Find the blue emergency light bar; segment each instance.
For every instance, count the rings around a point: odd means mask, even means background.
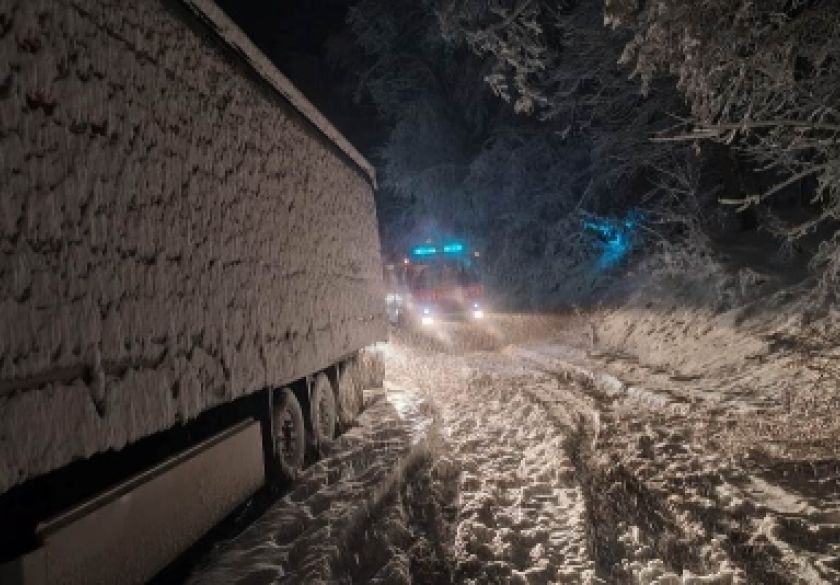
[[[437,254],[437,248],[432,246],[417,246],[411,250],[412,255],[419,256],[429,256]]]
[[[443,245],[442,249],[429,245],[423,245],[417,246],[411,249],[411,255],[421,257],[435,256],[442,251],[443,254],[451,255],[460,254],[465,252],[465,247],[463,243],[457,242],[451,242]]]

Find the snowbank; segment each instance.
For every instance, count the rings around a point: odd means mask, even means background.
[[[786,582],[833,583],[840,579],[840,541],[837,530],[840,476],[840,426],[835,413],[840,400],[838,380],[838,313],[809,292],[806,283],[774,282],[772,274],[700,264],[692,270],[638,272],[607,307],[590,312],[591,342],[563,346],[541,343],[509,352],[544,370],[577,380],[602,402],[582,464],[582,476],[592,478],[592,509],[614,510],[600,519],[612,536],[613,560],[604,569],[635,583],[713,583]]]

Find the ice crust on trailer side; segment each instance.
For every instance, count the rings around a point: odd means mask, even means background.
[[[370,178],[266,84],[252,80],[253,72],[200,26],[186,24],[187,8],[152,0],[128,3],[104,0],[7,0],[0,2],[0,20],[10,27],[0,37],[0,304],[0,491],[81,457],[121,446],[244,394],[307,374],[385,336],[378,238]]]
[[[183,0],[200,18],[206,21],[225,40],[228,45],[240,52],[253,68],[279,92],[296,110],[302,114],[323,133],[375,182],[375,169],[356,149],[307,99],[270,61],[266,55],[261,52],[241,29],[237,26],[213,0]]]

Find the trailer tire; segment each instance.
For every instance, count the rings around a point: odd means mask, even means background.
[[[368,348],[360,352],[356,365],[358,372],[357,380],[360,390],[364,388],[378,388],[383,386],[385,374],[385,368],[384,357],[381,350]]]
[[[335,396],[328,378],[325,373],[320,373],[316,377],[312,387],[310,398],[310,422],[315,444],[319,452],[323,454],[325,448],[330,445],[335,436],[336,424],[336,409]]]
[[[337,381],[337,402],[338,418],[340,423],[343,428],[349,427],[361,411],[363,403],[363,396],[361,386],[358,379],[356,361],[351,361],[341,368]]]
[[[273,404],[274,449],[277,473],[281,480],[290,482],[294,480],[302,468],[304,463],[306,436],[306,431],[303,414],[299,401],[290,388],[283,388],[278,391]]]

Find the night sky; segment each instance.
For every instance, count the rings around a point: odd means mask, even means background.
[[[342,31],[348,7],[353,4],[353,0],[273,0],[218,0],[218,4],[228,13],[260,48],[278,67],[330,120],[357,148],[370,158],[382,139],[383,129],[370,102],[364,100],[357,104],[347,89],[349,84],[347,74],[329,63],[326,47],[328,39]]]

